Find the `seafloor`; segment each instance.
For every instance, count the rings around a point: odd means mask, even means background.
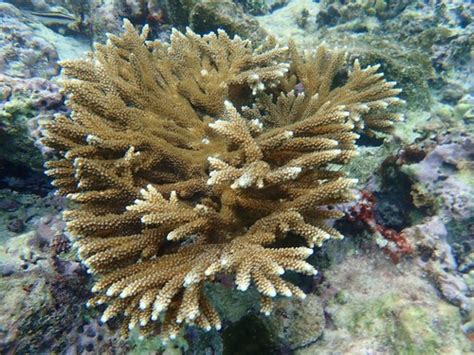
[[[101,0],[81,1],[59,0],[20,0],[0,2],[0,352],[7,354],[124,354],[293,354],[465,354],[474,352],[474,128],[474,29],[472,1],[440,0],[355,0],[351,1],[269,0],[208,1],[196,0]],[[358,180],[359,200],[346,207],[347,216],[334,225],[347,237],[342,241],[331,241],[316,250],[310,261],[320,270],[316,278],[304,277],[294,281],[310,295],[303,301],[282,298],[270,318],[257,312],[258,297],[252,292],[232,291],[226,284],[211,287],[209,292],[223,319],[223,330],[206,333],[195,329],[184,330],[177,339],[164,345],[158,336],[141,340],[133,333],[127,341],[119,338],[116,324],[100,324],[98,310],[85,308],[93,281],[71,247],[61,214],[67,202],[54,195],[54,191],[43,171],[43,162],[54,154],[40,144],[40,122],[50,120],[59,112],[68,113],[61,87],[59,60],[82,57],[94,41],[105,42],[107,33],[120,33],[123,17],[139,27],[150,24],[152,38],[168,39],[172,26],[182,30],[187,26],[202,34],[221,28],[259,44],[271,33],[284,45],[290,38],[307,49],[322,43],[344,49],[364,65],[379,63],[386,76],[403,88],[405,122],[397,123],[393,135],[360,138],[358,143],[360,154],[347,168]]]

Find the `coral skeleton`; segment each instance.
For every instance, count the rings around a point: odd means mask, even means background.
[[[234,275],[236,289],[244,291],[253,286],[261,293],[261,311],[269,315],[275,296],[305,298],[303,290],[281,277],[287,270],[314,276],[317,272],[306,260],[316,246],[331,238],[343,238],[340,233],[326,224],[326,220],[340,218],[342,213],[327,206],[353,200],[352,189],[356,181],[339,170],[357,153],[355,142],[361,132],[386,131],[401,117],[390,108],[402,102],[395,96],[401,91],[377,72],[378,66],[362,68],[357,60],[349,66],[346,54],[320,47],[314,52],[299,53],[292,42],[288,47],[279,47],[273,38],[268,38],[266,44],[254,49],[251,43],[236,36],[232,39],[223,31],[201,36],[189,30],[184,33],[173,31],[170,42],[146,41],[148,27],[139,33],[125,20],[123,36],[110,35],[106,45],[96,44],[95,51],[85,59],[63,61],[64,87],[72,113],[70,117],[60,115],[52,122],[45,124],[44,144],[60,153],[61,159],[47,162],[47,170],[59,194],[67,196],[73,203],[64,216],[81,260],[97,278],[89,305],[107,304],[101,319],[105,322],[114,317],[120,318],[124,336],[136,326],[143,336],[159,333],[166,338],[175,338],[183,324],[195,325],[206,330],[221,328],[220,317],[206,296],[205,283],[219,282],[220,275]],[[302,237],[307,245],[277,246],[291,234]]]

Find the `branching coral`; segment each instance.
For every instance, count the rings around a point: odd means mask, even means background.
[[[64,215],[82,261],[98,278],[93,290],[97,295],[89,301],[90,305],[107,304],[102,321],[118,316],[123,319],[124,333],[139,323],[143,336],[159,331],[166,337],[175,337],[182,323],[194,324],[205,329],[220,328],[219,316],[207,300],[203,287],[206,282],[217,282],[217,275],[234,274],[237,289],[245,291],[252,283],[262,295],[262,312],[270,313],[275,295],[305,297],[300,289],[280,276],[288,270],[311,275],[317,272],[305,259],[328,238],[343,238],[338,232],[325,224],[325,219],[338,218],[342,214],[326,206],[353,199],[349,189],[355,182],[336,169],[356,154],[355,140],[364,121],[370,129],[387,129],[398,117],[385,109],[396,102],[399,90],[376,73],[377,67],[362,69],[356,60],[348,77],[338,82],[346,64],[344,55],[321,48],[313,53],[299,54],[294,45],[282,49],[269,37],[267,46],[252,49],[251,42],[235,37],[231,39],[222,31],[200,36],[188,30],[185,34],[174,31],[170,43],[146,42],[147,28],[140,34],[126,21],[122,37],[110,36],[107,45],[96,45],[96,52],[87,59],[62,62],[64,74],[69,78],[64,84],[72,111],[71,117],[60,116],[46,127],[44,143],[61,153],[63,158],[46,164],[60,194],[68,196],[76,204]],[[277,247],[276,243],[290,233],[304,237],[308,246]]]

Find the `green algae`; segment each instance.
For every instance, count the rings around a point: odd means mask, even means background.
[[[33,102],[27,95],[14,95],[5,103],[0,111],[0,123],[2,127],[0,131],[0,159],[11,162],[16,165],[22,165],[29,169],[41,170],[44,162],[39,150],[34,146],[33,141],[28,131],[27,124],[28,120],[36,116],[38,112],[33,106]]]
[[[399,96],[406,100],[410,109],[426,109],[430,107],[432,100],[428,80],[434,77],[434,73],[431,66],[430,57],[420,51],[408,49],[403,50],[394,43],[389,43],[374,36],[366,39],[371,46],[361,55],[361,62],[364,66],[376,63],[381,64],[381,70],[389,80],[395,80],[404,91]]]
[[[188,343],[184,337],[184,333],[182,330],[174,340],[165,344],[159,336],[151,337],[144,339],[139,338],[139,334],[137,329],[133,329],[128,340],[128,344],[130,348],[127,352],[127,354],[132,355],[153,354],[178,355],[182,354],[189,349]]]
[[[375,147],[369,147],[359,146],[358,151],[359,155],[353,158],[353,160],[347,165],[342,168],[348,173],[348,175],[358,179],[361,185],[362,184],[366,183],[380,167],[383,161],[393,153],[396,147],[388,145],[386,145]]]
[[[434,354],[461,349],[460,344],[466,345],[466,341],[461,333],[456,331],[461,321],[457,308],[443,302],[439,302],[430,306],[406,299],[394,292],[359,303],[348,302],[349,297],[346,292],[343,303],[339,296],[334,302],[345,305],[340,314],[336,315],[336,326],[341,326],[348,330],[354,338],[367,337],[377,340],[393,353],[402,354]]]

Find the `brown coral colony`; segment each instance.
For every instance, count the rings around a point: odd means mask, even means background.
[[[95,53],[86,59],[61,62],[67,79],[63,87],[70,95],[68,104],[72,111],[71,117],[60,116],[53,122],[46,125],[45,144],[61,153],[63,159],[47,162],[47,169],[60,193],[76,203],[65,215],[81,260],[97,278],[90,305],[107,304],[102,321],[121,316],[124,334],[137,325],[143,336],[159,332],[166,337],[175,337],[183,323],[193,324],[205,329],[220,328],[219,316],[207,299],[203,286],[223,274],[235,275],[235,286],[243,292],[252,284],[261,293],[261,312],[270,313],[275,295],[305,297],[300,288],[280,277],[287,269],[310,275],[317,272],[305,259],[328,238],[343,238],[338,232],[325,224],[325,220],[341,217],[341,213],[326,206],[353,199],[350,190],[355,182],[338,170],[338,166],[347,163],[356,152],[355,141],[359,130],[388,130],[400,117],[386,108],[402,101],[395,97],[401,91],[377,73],[377,65],[363,69],[356,60],[344,83],[337,84],[335,78],[346,65],[346,55],[320,47],[314,52],[298,53],[294,45],[279,47],[271,37],[264,46],[253,49],[251,43],[236,36],[231,40],[224,31],[200,36],[189,30],[184,34],[173,30],[170,43],[146,42],[147,28],[139,35],[127,20],[122,37],[110,36],[107,45],[96,44]],[[275,247],[276,243],[290,232],[302,236],[308,247]]]

